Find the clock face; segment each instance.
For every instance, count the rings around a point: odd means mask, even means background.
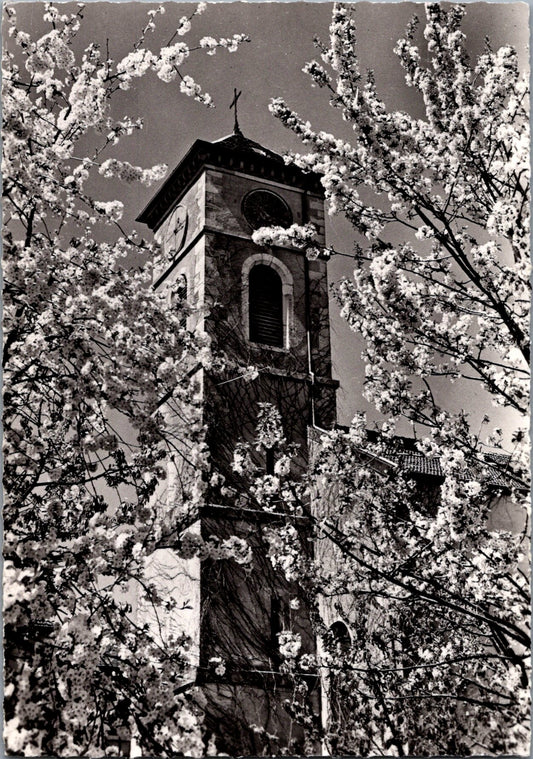
[[[187,233],[188,219],[187,209],[183,205],[178,205],[171,214],[166,224],[166,228],[163,239],[163,246],[165,254],[169,257],[173,257],[179,252],[183,245]]]
[[[291,225],[293,219],[291,210],[285,200],[273,192],[268,190],[259,189],[252,191],[245,196],[242,205],[243,214],[250,225],[254,229],[264,226],[278,226],[287,227]]]

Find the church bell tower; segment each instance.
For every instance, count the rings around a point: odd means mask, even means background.
[[[192,599],[185,626],[195,641],[197,658],[194,687],[202,691],[206,730],[214,735],[218,750],[233,755],[257,755],[265,751],[265,735],[277,735],[278,746],[266,746],[267,753],[278,753],[284,748],[301,753],[297,729],[284,705],[291,691],[279,669],[278,634],[289,625],[302,636],[302,651],[314,651],[314,642],[305,605],[295,612],[289,603],[299,591],[272,569],[261,534],[273,515],[260,513],[239,489],[230,468],[236,443],[253,439],[260,404],[269,403],[279,409],[286,438],[299,446],[299,466],[306,468],[309,427],[330,428],[335,422],[335,394],[338,383],[332,379],[326,262],[321,260],[309,261],[302,250],[290,247],[263,248],[252,243],[252,231],[262,226],[314,223],[324,244],[324,201],[319,179],[285,163],[280,156],[243,136],[237,124],[233,134],[215,142],[197,140],[138,218],[154,231],[163,251],[163,262],[156,268],[154,287],[166,287],[195,306],[214,349],[223,351],[238,365],[256,367],[255,380],[240,376],[213,379],[203,372],[200,385],[209,452],[216,469],[227,477],[229,497],[203,505],[196,527],[204,535],[243,536],[254,549],[251,569],[230,561],[197,561],[187,567],[187,577],[197,583],[195,591],[182,585],[174,590]],[[269,473],[274,461],[268,457],[257,464]],[[309,684],[318,702],[318,678]]]

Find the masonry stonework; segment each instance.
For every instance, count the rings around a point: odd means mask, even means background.
[[[191,684],[203,706],[207,731],[217,736],[217,749],[231,755],[303,750],[302,735],[284,706],[292,691],[280,668],[277,636],[287,622],[301,635],[303,652],[313,652],[315,645],[307,609],[291,610],[289,602],[299,591],[270,565],[262,530],[274,516],[254,511],[230,468],[236,443],[253,439],[260,403],[271,403],[280,411],[286,438],[299,446],[298,468],[307,468],[307,426],[331,427],[336,421],[335,394],[338,383],[332,379],[326,262],[307,260],[304,252],[293,248],[260,249],[251,239],[253,229],[243,210],[245,197],[257,190],[272,192],[287,207],[294,223],[314,223],[324,244],[323,196],[318,180],[284,164],[279,156],[237,134],[216,143],[197,141],[139,218],[153,228],[166,258],[156,271],[155,286],[172,289],[187,281],[187,298],[194,311],[189,326],[200,323],[209,337],[213,351],[221,351],[238,365],[256,367],[258,375],[255,381],[229,375],[226,382],[202,370],[197,373],[210,459],[215,469],[227,478],[229,495],[214,502],[209,497],[198,513],[190,513],[191,524],[206,538],[214,534],[221,538],[237,535],[246,539],[254,552],[252,566],[240,566],[234,562],[191,559],[181,564],[167,549],[153,557],[154,571],[159,571],[159,579],[172,576],[166,591],[177,601],[171,624],[189,634],[193,640]],[[273,268],[282,281],[284,338],[281,346],[260,344],[249,339],[249,273],[257,263]],[[177,499],[178,484],[195,477],[195,472],[169,471],[166,488],[156,495],[171,510]],[[319,679],[310,675],[310,690],[319,711]],[[310,551],[310,544],[303,537],[301,551]],[[225,663],[216,673],[212,661]],[[277,745],[264,744],[268,734]],[[189,601],[186,609],[180,609],[186,596]]]

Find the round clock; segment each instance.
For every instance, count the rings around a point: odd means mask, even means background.
[[[245,196],[242,203],[242,210],[246,219],[253,229],[256,229],[263,226],[278,226],[287,227],[291,225],[293,219],[291,210],[285,200],[270,190],[260,189],[252,191]]]
[[[183,205],[178,205],[173,211],[166,223],[166,227],[163,238],[163,243],[164,251],[167,256],[172,257],[178,253],[182,247],[187,233],[188,219],[187,209]]]

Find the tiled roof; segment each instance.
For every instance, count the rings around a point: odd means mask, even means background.
[[[397,464],[400,469],[410,474],[430,477],[443,478],[444,474],[439,459],[435,457],[430,458],[419,452],[402,450],[400,446],[398,444],[385,448],[383,456]],[[507,488],[511,485],[512,473],[504,473],[509,461],[509,457],[499,454],[485,454],[484,461],[477,462],[474,466],[465,471],[465,479],[485,480],[493,487]]]
[[[397,436],[385,441],[382,446],[376,446],[379,440],[378,434],[372,430],[368,430],[368,436],[370,445],[367,452],[372,456],[377,456],[385,462],[392,463],[405,473],[417,476],[430,478],[443,479],[444,475],[440,461],[437,457],[428,457],[416,449],[417,439]],[[510,458],[507,454],[493,453],[486,453],[481,456],[479,461],[465,471],[463,478],[487,482],[491,486],[495,488],[509,489],[513,483],[513,474],[508,468]],[[311,437],[317,438],[318,430],[314,430]],[[337,429],[349,430],[339,425]],[[321,430],[319,434],[324,434],[325,430]]]

